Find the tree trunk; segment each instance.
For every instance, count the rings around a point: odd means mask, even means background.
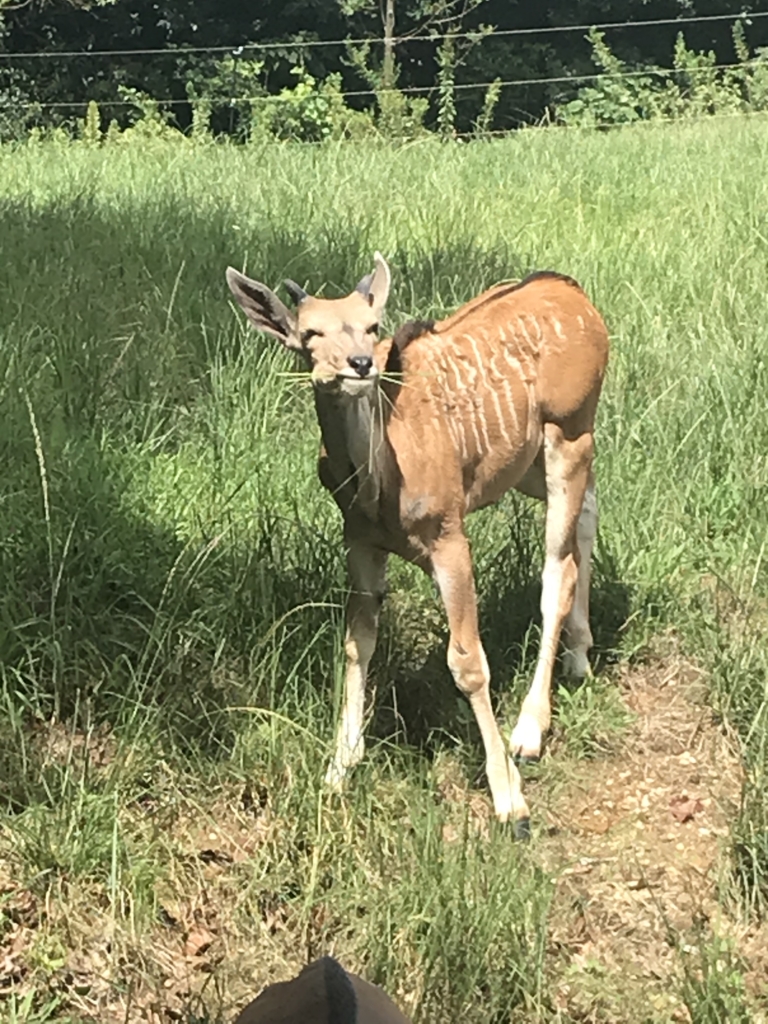
[[[395,40],[394,36],[395,24],[395,0],[386,0],[384,20],[384,54],[382,70],[382,85],[384,89],[392,89],[395,85]]]

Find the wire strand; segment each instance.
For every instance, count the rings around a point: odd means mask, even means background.
[[[247,52],[271,52],[289,47],[293,49],[319,49],[351,45],[382,44],[387,40],[381,37],[329,40],[288,40],[277,42],[252,43],[220,46],[130,49],[63,51],[37,51],[25,53],[0,53],[0,60],[47,59],[73,59],[82,57],[179,56],[209,53],[229,53],[238,57]],[[447,38],[464,39],[493,38],[543,34],[553,34],[591,30],[626,29],[672,25],[681,26],[730,20],[751,22],[756,19],[768,17],[768,12],[705,15],[688,18],[674,18],[631,21],[494,30],[483,36],[481,32],[447,33],[393,37],[392,42],[396,45],[413,42],[437,42]]]
[[[534,129],[538,131],[596,131],[617,130],[644,127],[649,130],[654,126],[673,124],[682,125],[725,120],[745,120],[757,118],[768,118],[768,110],[754,110],[750,111],[735,111],[724,113],[703,113],[677,117],[667,116],[657,116],[624,122],[600,122],[571,125],[551,123],[531,122],[522,126],[527,129]],[[516,129],[494,129],[482,132],[457,132],[454,138],[464,140],[478,140],[511,136]]]
[[[622,122],[596,122],[589,124],[579,124],[545,123],[524,111],[519,112],[531,118],[526,122],[520,122],[517,128],[456,132],[449,136],[449,140],[463,142],[476,141],[480,142],[506,138],[515,135],[520,129],[537,131],[566,132],[616,131],[631,129],[639,129],[652,130],[654,126],[664,126],[672,124],[683,126],[716,121],[746,121],[762,118],[768,120],[768,109],[766,110],[736,111],[720,113],[701,113],[677,117],[667,116],[657,116]],[[386,141],[397,143],[410,143],[421,141],[409,136],[387,137]],[[323,141],[303,142],[295,143],[304,146],[323,146]],[[267,140],[267,144],[284,145],[290,140],[275,139]],[[436,132],[431,132],[425,138],[440,142],[441,138]],[[187,138],[179,132],[179,138]]]
[[[682,69],[649,67],[645,69],[619,72],[598,72],[587,75],[570,75],[497,81],[458,83],[452,87],[457,91],[466,91],[474,89],[486,89],[492,86],[502,88],[549,84],[576,84],[604,79],[625,79],[652,76],[666,77],[673,75],[703,75],[718,71],[751,68],[762,62],[757,61],[750,63],[738,62],[708,65],[704,67]],[[401,89],[383,90],[354,90],[338,93],[339,97],[345,99],[351,98],[374,97],[388,91],[398,92],[404,95],[419,95],[433,92],[440,87],[436,85],[405,87]],[[242,95],[210,101],[216,104],[234,106],[243,103],[259,103],[280,102],[280,95]],[[75,101],[29,102],[13,105],[27,108],[44,109],[75,108],[87,106],[90,100]],[[190,105],[190,99],[169,97],[162,99],[150,98],[160,106]],[[137,101],[128,99],[102,99],[103,106],[135,106]]]

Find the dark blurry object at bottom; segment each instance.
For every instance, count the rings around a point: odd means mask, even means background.
[[[234,1024],[412,1024],[381,989],[348,972],[332,957],[324,957],[306,966],[294,980],[270,985],[240,1013]]]

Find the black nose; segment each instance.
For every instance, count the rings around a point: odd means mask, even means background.
[[[356,372],[359,376],[363,378],[367,377],[373,365],[373,361],[372,357],[365,355],[357,355],[348,357],[348,363]]]

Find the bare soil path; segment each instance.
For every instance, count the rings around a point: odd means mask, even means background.
[[[621,698],[634,719],[615,750],[605,757],[568,765],[546,811],[550,834],[542,843],[541,859],[558,884],[550,922],[557,1005],[569,1021],[689,1021],[690,1015],[679,995],[684,962],[694,971],[701,968],[700,943],[719,936],[746,970],[747,985],[758,999],[768,979],[768,931],[740,926],[726,911],[728,832],[740,803],[741,771],[736,749],[706,703],[703,676],[691,662],[673,653],[640,667],[623,669],[618,682]]]

